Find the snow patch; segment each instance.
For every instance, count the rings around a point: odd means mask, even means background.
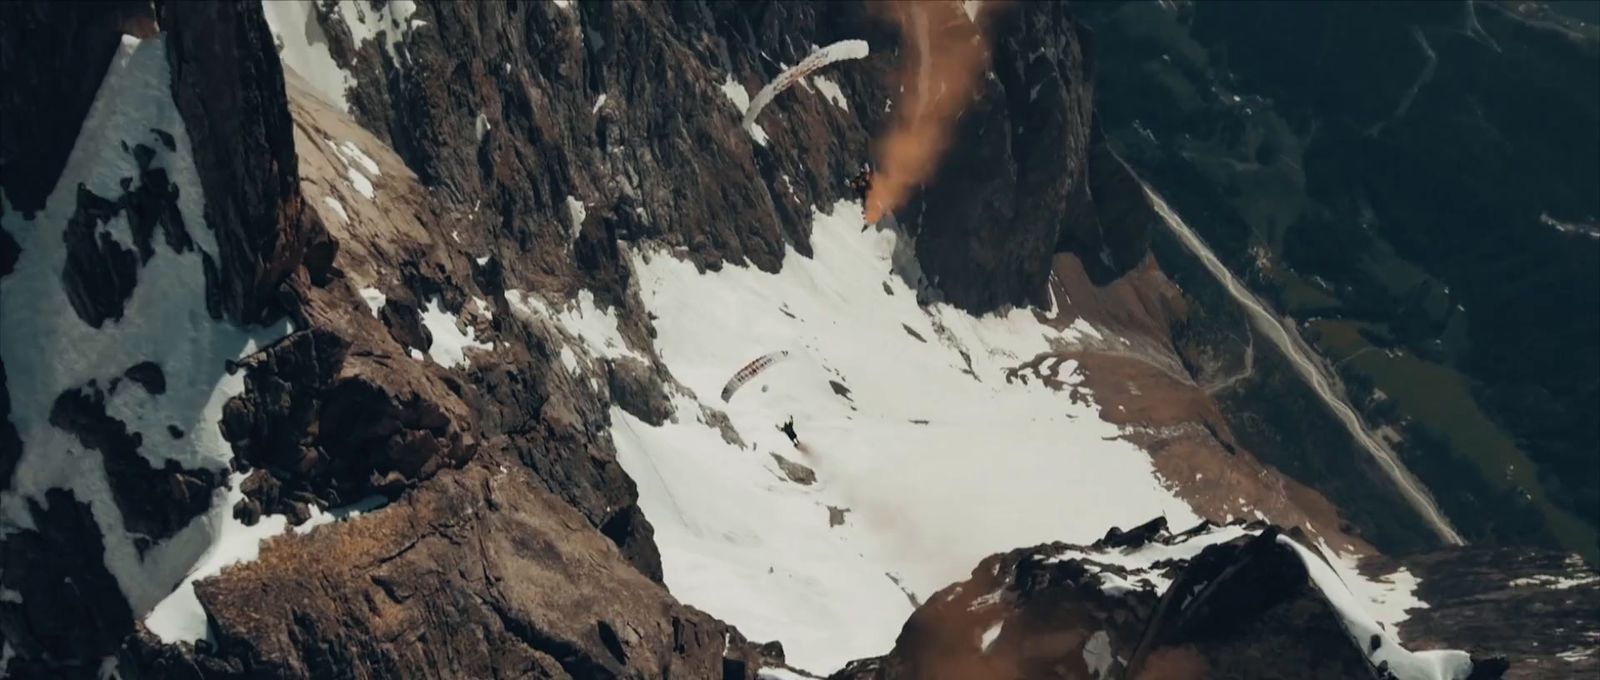
[[[1574,576],[1563,576],[1551,574],[1541,574],[1533,576],[1514,579],[1508,582],[1508,586],[1516,588],[1536,586],[1556,590],[1563,590],[1600,581],[1600,575],[1590,574],[1582,574]]]
[[[342,222],[349,223],[349,216],[342,203],[332,196],[326,196],[322,199],[325,206],[326,206],[338,216]]]
[[[602,92],[597,98],[591,110],[591,114],[596,114],[607,101],[607,95]]]
[[[380,315],[382,309],[386,303],[387,298],[380,290],[374,287],[367,287],[360,289],[359,294],[370,310],[374,318],[381,318]]]
[[[375,199],[375,189],[371,179],[382,175],[379,166],[372,158],[368,156],[354,143],[350,141],[335,143],[331,140],[325,140],[327,144],[333,148],[346,166],[347,177],[353,188],[364,197],[370,200]]]
[[[811,78],[816,87],[817,91],[825,98],[841,109],[848,112],[849,108],[847,100],[838,85],[822,76],[818,75]]]
[[[354,77],[333,59],[329,50],[327,36],[316,16],[311,0],[262,0],[262,8],[267,22],[277,44],[282,64],[302,77],[317,95],[343,112],[349,113],[347,90],[356,84]]]
[[[465,367],[470,364],[466,354],[467,349],[492,349],[492,345],[475,340],[475,330],[470,326],[460,322],[459,317],[442,308],[438,296],[436,296],[429,299],[421,314],[423,324],[430,331],[432,342],[427,353],[434,362],[447,368]]]
[[[474,127],[476,141],[481,144],[485,136],[493,128],[487,117],[483,112],[479,112],[476,117]]]
[[[569,221],[569,240],[575,243],[581,232],[583,223],[586,218],[586,207],[584,203],[573,196],[568,195],[565,200]]]
[[[1365,603],[1355,595],[1332,566],[1321,557],[1292,539],[1279,535],[1277,542],[1293,549],[1305,565],[1311,579],[1337,611],[1354,643],[1364,652],[1370,649],[1368,641],[1375,636],[1382,641],[1377,650],[1368,652],[1373,665],[1386,663],[1389,670],[1400,680],[1461,680],[1467,677],[1472,667],[1470,656],[1465,652],[1454,650],[1434,650],[1411,652],[1401,647],[1399,639],[1370,614]]]
[[[1095,632],[1085,644],[1082,653],[1086,667],[1096,680],[1107,678],[1114,659],[1109,636],[1103,629]]]
[[[970,21],[976,22],[977,18],[983,7],[983,0],[962,0],[961,4],[963,10],[968,17]]]
[[[984,631],[980,639],[980,647],[982,652],[987,653],[1002,631],[1004,622],[1001,621],[994,624]]]
[[[7,369],[12,421],[24,444],[10,488],[0,492],[0,533],[34,527],[29,502],[43,502],[47,489],[67,489],[90,508],[105,544],[104,559],[136,616],[142,616],[166,596],[217,537],[216,526],[202,517],[141,553],[114,500],[100,454],[85,450],[73,435],[50,424],[49,412],[58,394],[94,381],[104,389],[128,367],[147,360],[161,365],[168,389],[158,397],[127,383],[107,398],[106,411],[148,442],[162,442],[140,452],[157,469],[170,461],[189,469],[225,470],[233,452],[217,427],[224,403],[243,389],[243,373],[229,375],[225,366],[289,332],[287,322],[271,328],[242,328],[211,318],[206,307],[202,254],[220,259],[215,235],[204,219],[204,196],[191,153],[191,140],[173,101],[164,34],[143,41],[125,36],[111,61],[53,193],[31,220],[8,206],[2,210],[5,230],[15,237],[22,252],[13,272],[0,281],[0,355]],[[122,180],[140,183],[136,162],[122,145],[143,142],[155,150],[153,166],[165,168],[178,190],[177,204],[195,249],[176,253],[157,236],[152,257],[137,270],[137,283],[119,318],[94,329],[76,316],[61,282],[67,254],[62,231],[75,212],[78,186],[110,199],[123,194]],[[101,227],[102,234],[131,247],[131,231],[124,213]],[[177,150],[168,152],[151,129],[171,133]],[[172,425],[188,434],[176,441],[166,431]]]
[[[558,325],[576,337],[591,356],[609,359],[629,357],[649,362],[646,356],[630,348],[618,329],[617,318],[611,310],[601,310],[596,305],[593,293],[586,289],[580,291],[576,299],[567,309],[555,310],[537,295],[510,288],[504,294],[514,314],[529,320],[546,320]]]
[[[911,609],[905,593],[928,595],[968,575],[972,565],[993,553],[1055,540],[1093,542],[1110,525],[1131,526],[1163,513],[1175,522],[1199,522],[1192,510],[1161,486],[1147,456],[1097,417],[1097,409],[1039,384],[1005,384],[1005,371],[1082,337],[1041,324],[1031,309],[974,317],[941,302],[924,307],[894,265],[899,236],[890,231],[866,228],[859,202],[840,202],[813,217],[812,258],[788,251],[777,274],[734,265],[706,273],[662,250],[629,252],[643,303],[655,319],[657,355],[687,391],[673,396],[676,414],[722,409],[748,448],[727,443],[719,429],[689,417],[654,428],[616,407],[611,414],[619,461],[638,486],[641,506],[656,529],[668,587],[681,599],[735,625],[753,639],[782,639],[792,664],[819,671],[889,650]],[[762,374],[768,391],[744,390],[728,405],[715,397],[729,377],[752,358],[785,349],[793,356]],[[818,481],[809,487],[788,483],[772,468],[771,457],[751,453],[780,452],[814,469]],[[851,522],[833,528],[817,518],[826,506],[851,507]],[[799,450],[775,427],[792,416],[800,443]],[[851,402],[839,398],[829,381],[849,385]],[[930,341],[918,342],[904,331],[908,327]]]
[[[337,13],[344,22],[356,46],[360,46],[369,40],[381,40],[381,45],[398,65],[400,58],[395,48],[415,25],[408,20],[417,8],[414,0],[388,0],[378,8],[373,7],[376,3],[354,0],[341,0],[337,5]]]
[[[745,115],[750,105],[750,99],[747,89],[729,74],[726,80],[718,86],[724,94],[735,107],[741,115]],[[768,135],[760,125],[752,122],[744,126],[747,131],[758,144],[765,146],[768,140]]]
[[[769,667],[760,669],[757,676],[758,680],[813,680],[815,679],[784,668]]]

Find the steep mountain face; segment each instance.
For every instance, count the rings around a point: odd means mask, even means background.
[[[1379,623],[1349,609],[1350,598],[1334,568],[1299,535],[1289,536],[1259,524],[1216,527],[1205,523],[1173,535],[1159,518],[1126,532],[1115,529],[1090,546],[1048,545],[997,555],[980,564],[969,579],[943,590],[911,616],[893,651],[885,657],[857,662],[833,677],[842,679],[1003,677],[1266,678],[1494,677],[1504,661],[1469,659],[1464,652],[1405,652]]]
[[[1163,668],[1209,668],[1217,677],[1279,677],[1313,657],[1330,677],[1489,678],[1501,668],[1455,652],[1405,652],[1396,630],[1409,608],[1462,604],[1414,628],[1427,645],[1501,649],[1508,632],[1452,633],[1524,605],[1558,617],[1583,606],[1551,595],[1576,576],[1543,582],[1559,559],[1524,556],[1531,585],[1490,606],[1476,601],[1493,569],[1466,553],[1386,563],[1322,494],[1263,463],[1270,451],[1242,444],[1212,393],[1230,378],[1185,342],[1195,298],[1178,289],[1146,248],[1160,221],[1139,180],[1095,128],[1093,46],[1062,4],[949,12],[989,48],[992,67],[958,123],[948,162],[893,220],[869,225],[848,183],[896,101],[893,71],[919,47],[860,3],[483,3],[343,1],[0,5],[0,120],[0,673],[10,677],[786,677],[844,668],[845,677],[1174,677]],[[865,40],[867,55],[801,79],[747,126],[740,121],[755,94],[793,64],[843,40]],[[734,391],[724,383],[760,355],[781,357]],[[1523,648],[1518,662],[1557,663]]]

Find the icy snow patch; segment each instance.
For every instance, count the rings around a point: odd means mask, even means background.
[[[568,212],[570,230],[569,235],[570,241],[576,241],[581,231],[583,223],[586,217],[586,207],[584,203],[569,194],[564,201]]]
[[[479,112],[476,117],[474,124],[475,136],[477,142],[481,143],[486,135],[492,128],[487,116],[483,112]]]
[[[994,642],[998,637],[1002,630],[1004,621],[1000,621],[989,627],[982,635],[980,641],[980,647],[983,652],[987,653]]]
[[[415,25],[407,21],[416,10],[416,3],[412,0],[387,0],[380,9],[373,9],[373,3],[359,0],[341,0],[337,5],[337,13],[345,23],[357,48],[367,41],[382,38],[381,44],[395,62],[399,64],[399,56],[395,47]]]
[[[1093,634],[1090,639],[1086,642],[1082,652],[1086,667],[1093,675],[1097,679],[1105,678],[1112,665],[1113,657],[1109,636],[1103,629]]]
[[[813,680],[813,678],[808,677],[787,669],[781,668],[770,667],[768,668],[762,668],[758,673],[757,680]]]
[[[1365,609],[1390,631],[1398,631],[1398,625],[1408,619],[1411,610],[1428,608],[1428,604],[1414,595],[1421,581],[1403,566],[1390,573],[1367,578],[1361,574],[1359,561],[1357,557],[1340,553],[1322,542],[1319,550],[1332,558],[1335,570],[1350,589],[1362,601],[1366,603]]]
[[[983,0],[962,0],[962,8],[970,21],[976,22],[978,16],[982,9],[983,4]]]
[[[741,116],[745,115],[750,105],[749,95],[747,89],[729,74],[726,80],[718,86],[724,94],[737,109]],[[767,134],[759,124],[751,123],[745,127],[754,140],[760,145],[765,146],[768,140]]]
[[[371,178],[381,176],[379,165],[350,140],[335,144],[332,140],[326,140],[345,164],[348,178],[353,188],[369,200],[375,199],[375,191]]]
[[[1236,525],[1226,525],[1173,543],[1151,542],[1132,548],[1069,548],[1048,559],[1049,563],[1075,559],[1084,562],[1118,566],[1129,571],[1131,577],[1148,582],[1158,594],[1171,586],[1171,579],[1162,573],[1163,569],[1153,566],[1160,563],[1189,560],[1211,545],[1223,543],[1254,533]],[[1101,571],[1102,591],[1108,593],[1129,584],[1119,576]]]
[[[492,349],[492,345],[475,340],[475,330],[470,326],[465,326],[464,332],[459,317],[443,309],[437,296],[429,299],[421,314],[423,323],[432,336],[432,343],[428,350],[428,356],[436,363],[447,368],[466,367],[469,363],[465,350],[469,348],[484,349]]]
[[[5,230],[15,237],[22,252],[13,272],[0,281],[0,357],[7,368],[12,420],[24,444],[10,489],[0,491],[0,533],[34,526],[28,502],[42,502],[47,489],[67,489],[88,505],[103,536],[105,563],[138,617],[164,598],[216,538],[216,527],[201,517],[141,554],[123,522],[98,452],[86,451],[73,435],[49,423],[50,408],[59,394],[95,381],[102,389],[136,362],[153,361],[162,367],[168,389],[158,397],[127,383],[107,398],[106,411],[152,444],[140,452],[158,470],[170,460],[188,469],[226,470],[233,451],[217,427],[224,403],[243,389],[243,373],[229,374],[225,366],[289,332],[288,326],[246,329],[212,319],[206,308],[203,255],[220,256],[214,232],[204,221],[204,196],[192,156],[190,137],[172,100],[164,34],[143,41],[125,36],[111,61],[62,172],[43,210],[29,220],[12,208],[2,209]],[[137,270],[137,283],[119,318],[94,329],[76,316],[61,282],[67,255],[62,232],[75,211],[79,186],[109,199],[122,195],[124,177],[137,186],[141,174],[124,144],[140,141],[155,149],[154,166],[165,168],[178,190],[178,207],[196,249],[179,254],[155,238],[153,256]],[[132,247],[126,215],[118,215],[100,232]],[[154,137],[153,128],[171,133],[177,150],[170,152]],[[166,427],[178,426],[187,436],[173,441]]]
[[[1322,558],[1297,542],[1285,536],[1278,536],[1276,541],[1295,550],[1306,567],[1311,579],[1337,611],[1353,641],[1364,652],[1369,650],[1368,641],[1375,635],[1382,641],[1378,649],[1369,653],[1369,658],[1374,665],[1386,662],[1390,671],[1400,680],[1460,680],[1466,678],[1472,667],[1470,656],[1465,652],[1454,650],[1434,650],[1411,652],[1402,648],[1396,635],[1380,624],[1367,610],[1367,606],[1347,586],[1347,582]]]
[[[849,110],[848,102],[838,85],[822,76],[818,75],[811,78],[819,93],[825,98],[841,109],[845,111]]]
[[[349,218],[348,213],[340,201],[331,196],[325,196],[323,199],[324,204],[338,216],[342,222],[349,223]]]
[[[375,318],[380,318],[381,310],[386,303],[386,296],[378,289],[374,287],[366,287],[359,290],[359,293]]]
[[[1030,309],[975,318],[943,303],[920,307],[915,292],[891,269],[898,236],[865,226],[860,203],[842,202],[814,217],[811,258],[789,251],[778,274],[732,265],[706,274],[662,251],[629,253],[643,302],[655,318],[657,352],[677,380],[724,412],[750,448],[729,445],[717,428],[684,416],[657,429],[614,407],[611,414],[620,463],[639,486],[640,503],[656,530],[668,586],[678,597],[740,627],[751,639],[782,639],[792,664],[819,672],[887,651],[912,608],[904,592],[884,574],[898,574],[905,589],[924,597],[966,576],[974,563],[998,551],[1056,540],[1092,542],[1110,525],[1131,526],[1163,513],[1177,524],[1199,522],[1191,510],[1160,485],[1147,454],[1118,437],[1119,429],[1099,420],[1093,404],[1077,404],[1038,382],[1005,384],[1005,371],[1083,335],[1042,325]],[[783,348],[794,356],[762,373],[769,391],[743,390],[728,404],[714,397],[733,373],[753,358]],[[770,456],[751,453],[781,452],[816,470],[817,483],[806,487],[787,482]],[[851,522],[835,528],[820,520],[827,505],[852,508]],[[699,414],[702,404],[686,393],[674,399],[677,414]],[[801,445],[798,452],[775,426],[793,416]],[[839,398],[828,381],[850,385],[852,403]],[[918,343],[903,330],[907,326],[931,341]]]
[[[596,115],[607,100],[607,95],[602,92],[597,98],[592,108],[591,113]]]
[[[612,359],[630,357],[648,362],[648,358],[630,348],[618,329],[616,316],[609,310],[601,310],[596,306],[593,293],[586,289],[580,291],[575,302],[569,308],[558,311],[554,310],[537,295],[510,288],[504,294],[514,313],[526,319],[535,320],[541,319],[551,321],[576,336],[593,357]]]
[[[327,37],[314,13],[311,0],[262,0],[262,8],[269,27],[279,48],[279,55],[283,65],[300,75],[317,95],[348,114],[349,108],[347,89],[355,85],[355,78],[334,60],[329,51]]]

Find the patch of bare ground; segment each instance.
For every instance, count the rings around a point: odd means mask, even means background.
[[[1170,328],[1189,313],[1182,294],[1149,256],[1128,274],[1103,286],[1092,285],[1075,255],[1057,255],[1051,285],[1056,304],[1044,321],[1062,329],[1081,318],[1101,332],[1075,347],[1038,357],[1018,368],[1020,374],[1030,370],[1048,385],[1099,404],[1102,420],[1124,427],[1123,437],[1149,452],[1157,470],[1169,486],[1201,516],[1216,522],[1260,518],[1284,526],[1299,526],[1341,552],[1366,556],[1375,552],[1341,520],[1339,510],[1321,494],[1265,464],[1237,443],[1215,399],[1187,373],[1170,341]]]

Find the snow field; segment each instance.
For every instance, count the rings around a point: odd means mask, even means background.
[[[641,504],[656,529],[668,586],[679,598],[737,625],[753,639],[782,639],[792,664],[815,671],[831,671],[850,659],[887,652],[911,608],[907,592],[920,599],[961,578],[984,556],[1010,548],[1057,540],[1090,543],[1112,525],[1131,526],[1165,513],[1178,526],[1199,519],[1161,485],[1147,457],[1094,412],[1041,385],[1005,384],[1003,371],[1076,339],[1080,331],[1050,329],[1024,309],[977,318],[938,303],[925,309],[891,266],[897,236],[865,229],[860,204],[842,201],[814,218],[813,259],[789,252],[778,275],[735,266],[702,275],[691,265],[659,252],[635,251],[633,264],[646,307],[656,316],[657,353],[692,394],[676,394],[677,420],[656,429],[615,408],[613,430],[620,461],[639,486]],[[754,357],[784,348],[795,355],[757,376],[725,405],[715,396],[734,371]],[[732,445],[698,416],[701,405],[724,409],[749,449]],[[771,452],[815,469],[818,483],[803,487],[784,478]],[[793,416],[803,448],[797,451],[775,427]],[[843,526],[829,527],[827,506],[850,508]],[[842,397],[830,380],[849,390]]]

